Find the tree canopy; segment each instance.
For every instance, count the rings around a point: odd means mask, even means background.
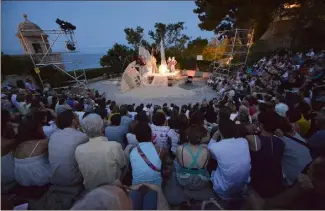
[[[120,45],[122,44],[115,43],[113,47],[112,48],[108,50],[107,54],[100,58],[100,65],[104,67],[115,67],[117,68],[122,67],[123,64],[126,59],[128,58],[133,59],[130,57],[132,57],[137,54],[135,50],[125,45]]]
[[[320,0],[243,0],[196,0],[195,2],[197,7],[194,11],[194,13],[198,14],[198,17],[201,22],[199,26],[202,30],[213,31],[219,31],[218,27],[221,22],[229,13],[229,11],[235,11],[234,14],[235,21],[234,22],[235,27],[242,28],[248,28],[253,27],[255,30],[255,39],[259,39],[269,27],[269,23],[278,15],[288,15],[289,11],[291,16],[295,16],[301,20],[297,26],[304,27],[315,24],[322,28],[325,28],[320,25],[319,21],[324,21],[325,13],[324,1]],[[293,8],[286,8],[286,5],[299,5],[299,7]]]

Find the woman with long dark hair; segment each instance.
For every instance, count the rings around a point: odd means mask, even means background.
[[[21,123],[18,128],[18,133],[16,138],[17,142],[17,146],[14,152],[15,162],[15,177],[18,183],[23,186],[41,186],[45,185],[49,183],[50,171],[48,159],[48,141],[43,131],[43,126],[46,121],[47,112],[35,109],[31,111]]]

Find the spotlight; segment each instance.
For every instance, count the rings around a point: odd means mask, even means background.
[[[68,41],[66,45],[67,49],[71,51],[75,51],[76,49],[75,44],[72,42]]]
[[[57,24],[60,25],[60,28],[65,31],[72,31],[76,29],[76,28],[77,27],[72,24],[68,22],[61,20],[57,18],[56,21]]]

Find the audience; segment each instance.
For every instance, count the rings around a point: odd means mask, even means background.
[[[241,66],[235,69],[236,75],[230,74],[227,78],[212,76],[207,83],[217,92],[214,99],[179,106],[173,103],[160,105],[144,104],[137,105],[131,104],[118,106],[115,101],[108,100],[96,90],[88,90],[80,95],[73,94],[71,86],[68,90],[51,89],[48,85],[39,91],[30,81],[14,86],[4,85],[2,89],[1,133],[2,193],[4,208],[15,209],[152,209],[180,209],[324,209],[324,169],[325,135],[324,66],[325,53],[311,50],[307,55],[284,50],[257,62],[251,67]]]

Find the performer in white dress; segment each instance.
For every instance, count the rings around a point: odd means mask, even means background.
[[[171,72],[175,72],[175,69],[177,62],[175,59],[175,57],[172,57],[171,64],[171,70],[170,68]]]
[[[168,57],[167,64],[167,66],[170,73],[171,71],[171,60],[172,62],[171,57]]]

